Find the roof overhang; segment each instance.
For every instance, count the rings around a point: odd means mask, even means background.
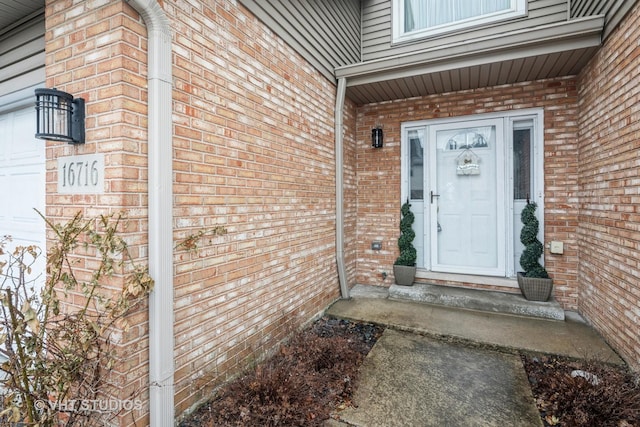
[[[30,18],[40,13],[43,13],[45,5],[45,0],[0,0],[0,40],[2,35],[18,27]]]
[[[595,16],[475,39],[459,43],[427,49],[412,53],[335,68],[335,74],[338,79],[345,78],[347,82],[347,96],[355,102],[361,104],[505,84],[577,74],[599,48],[605,21],[604,16]]]

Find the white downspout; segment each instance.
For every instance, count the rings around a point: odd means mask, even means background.
[[[174,321],[173,302],[173,216],[172,121],[172,41],[169,21],[157,0],[126,0],[141,15],[147,27],[148,35],[148,214],[149,268],[151,277],[155,280],[155,287],[149,297],[149,375],[150,425],[154,427],[173,427],[175,418],[174,399],[174,340],[173,325]]]
[[[342,299],[349,299],[349,294],[345,267],[344,248],[344,217],[343,172],[343,146],[344,132],[343,127],[344,105],[346,89],[346,78],[340,78],[338,82],[336,97],[335,116],[335,148],[336,170],[336,259],[341,293]]]

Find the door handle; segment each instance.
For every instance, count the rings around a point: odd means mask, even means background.
[[[439,194],[435,194],[434,191],[430,191],[430,203],[433,204],[434,198],[437,198],[441,196]]]

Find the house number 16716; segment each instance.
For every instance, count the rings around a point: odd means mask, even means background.
[[[72,162],[63,164],[63,186],[72,186],[76,185],[83,186],[87,186],[90,184],[95,187],[98,183],[99,172],[97,168],[97,160],[94,160],[90,165],[88,161],[82,162]]]
[[[58,192],[65,194],[81,194],[104,193],[104,154],[91,154],[87,155],[73,156],[58,158]]]

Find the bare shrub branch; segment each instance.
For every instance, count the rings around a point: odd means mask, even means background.
[[[0,422],[42,427],[83,425],[104,425],[106,420],[117,416],[122,407],[112,410],[101,404],[103,399],[110,399],[108,372],[116,361],[115,322],[126,321],[127,314],[144,301],[154,285],[146,267],[136,263],[130,255],[127,243],[120,235],[126,222],[123,213],[101,216],[93,220],[85,220],[79,212],[74,218],[64,224],[54,224],[43,218],[56,236],[46,258],[46,279],[43,284],[40,277],[31,277],[34,263],[41,256],[40,249],[34,246],[19,246],[10,252],[5,250],[11,238],[5,236],[0,242],[0,330],[0,354],[6,361],[0,365],[4,377],[0,382],[4,392]],[[88,254],[93,263],[90,272],[77,268],[77,261]],[[109,279],[117,275],[123,277],[119,282]],[[108,283],[125,283],[119,289]]]

